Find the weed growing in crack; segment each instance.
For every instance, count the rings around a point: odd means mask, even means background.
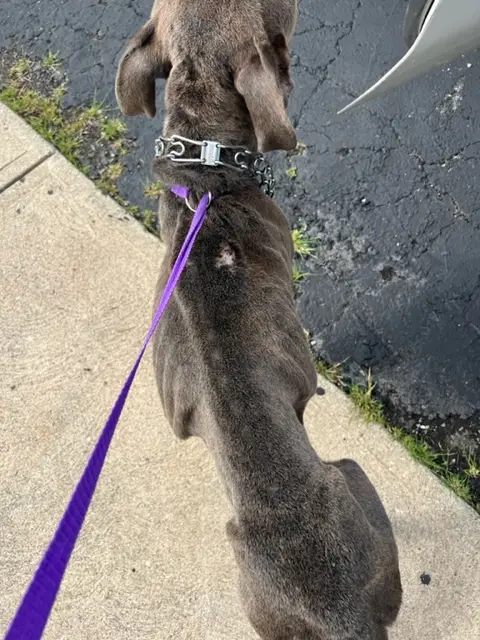
[[[49,51],[44,57],[41,62],[42,66],[48,69],[57,69],[61,66],[61,62],[57,53]]]
[[[390,429],[391,434],[396,441],[401,443],[415,460],[435,472],[441,472],[445,466],[441,464],[441,455],[436,453],[427,443],[419,438],[405,432],[399,428],[395,427]]]
[[[303,259],[310,257],[314,255],[314,243],[311,239],[307,237],[306,232],[307,228],[305,224],[292,230],[291,234],[293,243],[293,247],[295,255]]]
[[[443,478],[444,484],[450,489],[458,496],[466,502],[472,504],[472,496],[471,491],[469,485],[468,479],[462,477],[458,474],[448,471]]]
[[[163,184],[157,181],[152,183],[144,188],[144,195],[148,198],[153,200],[157,200],[160,196],[163,191]]]
[[[371,372],[369,369],[367,377],[367,387],[362,387],[359,385],[353,385],[349,391],[349,396],[367,423],[371,423],[376,422],[383,425],[385,421],[382,403],[374,398],[372,394],[375,388],[375,384],[372,378]]]
[[[292,266],[292,270],[293,280],[294,284],[298,284],[302,282],[310,275],[308,272],[302,271],[300,267],[294,262],[293,262]]]
[[[291,179],[293,180],[294,179],[298,176],[298,169],[295,167],[289,167],[286,171],[287,176]]]
[[[345,386],[342,375],[342,363],[332,364],[332,365],[323,360],[316,360],[316,368],[317,372],[333,384],[342,388]]]
[[[465,474],[470,478],[480,478],[480,467],[477,462],[472,452],[470,452],[466,457],[467,462],[467,466],[465,470]]]
[[[305,155],[307,151],[308,148],[306,144],[300,141],[298,141],[296,146],[294,150],[287,152],[287,156],[290,157],[297,155]]]
[[[119,139],[127,130],[127,127],[121,119],[117,118],[107,118],[102,122],[101,127],[101,136],[108,141],[112,142]]]
[[[303,270],[301,266],[297,263],[297,258],[301,262],[314,255],[314,250],[315,246],[313,241],[306,236],[306,225],[304,224],[292,230],[291,232],[294,254],[294,259],[292,267],[294,285],[297,285],[304,281],[310,274],[308,271]]]

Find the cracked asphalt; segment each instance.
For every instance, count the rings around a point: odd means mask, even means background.
[[[406,0],[339,0],[335,1],[301,0],[301,15],[293,47],[293,74],[296,86],[290,109],[299,140],[307,146],[304,154],[289,158],[277,153],[274,163],[279,184],[276,198],[294,223],[305,222],[317,248],[317,256],[306,263],[309,272],[299,296],[299,309],[305,325],[313,334],[319,354],[334,363],[345,360],[353,378],[370,366],[380,392],[397,412],[427,423],[436,419],[479,425],[480,405],[480,201],[479,197],[480,125],[478,92],[480,85],[480,54],[471,54],[433,74],[413,82],[343,117],[336,116],[336,111],[382,75],[405,51],[401,30]],[[0,46],[41,57],[49,50],[60,53],[69,80],[67,105],[88,104],[95,98],[115,108],[114,79],[119,56],[136,29],[147,19],[153,0],[38,0],[34,2],[0,0],[2,19]],[[126,160],[128,168],[120,182],[120,192],[133,203],[145,206],[143,188],[150,181],[154,139],[162,127],[162,111],[153,122],[143,118],[128,120],[129,134],[137,139],[136,149]],[[285,174],[290,165],[298,168],[293,180]],[[162,102],[163,83],[158,83],[158,105]]]

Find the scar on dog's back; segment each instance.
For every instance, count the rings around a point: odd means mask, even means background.
[[[235,251],[231,244],[225,242],[220,244],[219,250],[219,254],[215,262],[215,266],[218,268],[226,267],[231,269],[235,263]]]

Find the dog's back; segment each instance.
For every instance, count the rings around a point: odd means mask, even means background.
[[[283,215],[271,201],[253,192],[226,196],[214,203],[173,302],[155,339],[155,363],[159,387],[170,422],[179,437],[201,436],[212,451],[236,515],[227,528],[240,569],[242,597],[250,620],[264,640],[298,639],[327,640],[379,640],[386,637],[386,626],[393,622],[400,606],[401,590],[396,547],[388,518],[374,489],[358,465],[349,459],[330,464],[322,463],[311,446],[301,423],[304,407],[316,388],[316,375],[293,303],[288,228]],[[165,223],[174,255],[185,232],[178,203],[168,201]]]

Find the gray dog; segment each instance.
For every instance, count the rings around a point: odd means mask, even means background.
[[[307,342],[295,309],[292,284],[292,244],[288,222],[280,209],[258,188],[267,171],[256,150],[292,149],[296,139],[285,110],[291,88],[288,47],[298,15],[295,0],[158,0],[149,22],[135,35],[121,61],[117,78],[117,98],[126,114],[155,114],[155,77],[167,78],[165,130],[154,169],[167,187],[177,183],[190,187],[194,202],[209,190],[215,197],[176,291],[154,338],[154,361],[159,391],[168,420],[178,438],[201,437],[213,455],[235,515],[226,527],[239,567],[242,600],[251,623],[263,640],[385,640],[401,605],[401,589],[396,546],[390,524],[377,493],[359,466],[349,459],[325,464],[311,447],[303,425],[303,412],[316,387],[316,375]],[[157,296],[163,288],[192,218],[188,205],[167,191],[161,199],[161,227],[167,249],[160,273]],[[188,153],[195,157],[183,164],[174,161]],[[240,156],[232,145],[245,147]],[[211,152],[224,163],[212,162]]]

